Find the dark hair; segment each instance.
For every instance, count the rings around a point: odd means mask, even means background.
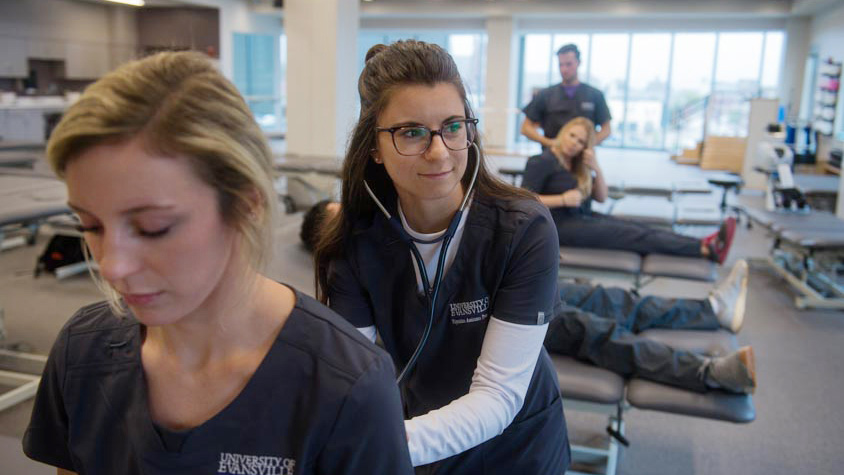
[[[340,257],[351,234],[353,223],[359,219],[372,217],[378,210],[362,184],[365,179],[376,195],[386,202],[397,195],[392,181],[383,166],[373,161],[373,151],[377,148],[376,135],[377,118],[387,105],[396,89],[410,85],[423,85],[432,86],[442,83],[453,84],[461,97],[466,117],[474,117],[459,71],[451,56],[438,45],[412,40],[404,40],[388,45],[375,45],[367,52],[365,65],[358,82],[360,101],[360,116],[354,128],[345,157],[342,173],[341,211],[338,217],[329,221],[315,246],[316,296],[323,303],[327,302],[327,278],[328,264],[334,259]],[[475,195],[511,199],[516,198],[537,199],[531,193],[508,185],[492,175],[486,167],[479,134],[475,134],[473,142],[478,148],[469,147],[468,156],[479,161],[479,170],[475,186]],[[468,187],[474,166],[467,166],[462,181],[464,188]]]
[[[564,54],[571,52],[574,53],[575,57],[578,62],[580,61],[580,52],[578,48],[575,44],[566,44],[558,49],[557,54],[558,56]]]
[[[306,251],[313,252],[317,239],[326,219],[326,209],[332,200],[324,200],[317,203],[307,210],[304,215],[300,231],[300,238]]]

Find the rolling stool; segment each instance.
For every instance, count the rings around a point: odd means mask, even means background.
[[[722,174],[724,175],[706,178],[709,183],[722,188],[723,191],[720,206],[721,211],[726,214],[728,209],[734,212],[738,221],[741,217],[741,212],[740,208],[733,206],[727,205],[727,198],[728,192],[733,188],[738,195],[744,182],[740,176],[733,174]],[[748,219],[748,228],[750,224]]]

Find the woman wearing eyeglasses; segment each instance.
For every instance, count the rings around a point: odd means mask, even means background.
[[[568,466],[570,454],[556,375],[542,343],[557,300],[558,242],[548,210],[531,195],[495,179],[486,169],[474,118],[458,70],[449,54],[438,46],[416,41],[401,41],[389,46],[377,45],[370,50],[358,84],[362,109],[344,162],[341,212],[329,222],[315,246],[318,297],[374,341],[378,334],[400,370],[397,378],[403,398],[409,449],[417,473],[478,474],[512,473],[561,474]]]

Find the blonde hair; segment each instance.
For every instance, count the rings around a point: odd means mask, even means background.
[[[139,136],[149,152],[173,157],[186,156],[198,177],[216,191],[219,211],[224,222],[240,234],[243,245],[241,249],[253,269],[261,271],[270,259],[273,223],[276,210],[276,200],[272,180],[272,155],[265,138],[249,108],[232,83],[228,81],[203,54],[189,52],[165,52],[125,64],[89,86],[77,102],[70,107],[52,133],[47,148],[48,162],[59,177],[63,177],[68,163],[90,148],[107,143],[119,143]],[[115,307],[115,291],[107,292]]]
[[[570,171],[576,178],[578,185],[577,189],[581,192],[585,199],[591,196],[593,179],[590,169],[583,162],[583,150],[594,148],[596,135],[594,123],[590,119],[583,117],[576,117],[565,124],[558,133],[551,148],[551,152],[555,155],[563,168],[568,168],[562,156],[562,141],[565,133],[574,127],[581,127],[585,129],[587,134],[586,144],[579,154],[572,158]]]

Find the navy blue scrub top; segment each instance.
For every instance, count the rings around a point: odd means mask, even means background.
[[[296,305],[264,360],[237,398],[211,419],[188,431],[168,431],[156,427],[149,414],[146,387],[140,356],[143,328],[133,317],[116,317],[105,302],[82,308],[64,327],[52,349],[36,398],[32,418],[23,440],[25,454],[36,460],[82,474],[253,474],[294,475],[313,474],[413,473],[406,441],[400,400],[394,377],[395,370],[388,355],[365,338],[347,322],[312,299],[296,291]]]
[[[577,188],[578,184],[576,177],[562,166],[554,154],[549,150],[545,150],[542,154],[530,157],[527,162],[521,184],[522,187],[540,195],[556,195]],[[587,215],[591,214],[591,196],[587,196],[579,207],[556,207],[551,210],[551,214],[555,222],[561,222],[569,217]]]
[[[559,300],[556,284],[559,258],[559,246],[555,227],[546,207],[537,201],[523,199],[504,201],[475,195],[454,262],[443,278],[430,336],[414,370],[402,385],[406,415],[411,418],[444,406],[468,393],[490,317],[517,324],[534,325],[548,323]],[[428,318],[425,295],[419,293],[412,258],[407,244],[401,241],[382,214],[355,223],[353,234],[346,246],[345,258],[332,261],[329,270],[329,301],[331,308],[360,328],[374,325],[398,368],[404,367],[420,340]],[[518,427],[518,423],[559,402],[557,376],[543,347],[521,411],[516,416],[510,428]],[[556,411],[545,411],[562,439],[547,442],[555,457],[567,450],[564,418]],[[542,436],[508,429],[503,436],[514,446]],[[386,201],[392,204],[391,214],[396,212],[394,199]]]
[[[598,126],[611,120],[611,115],[602,92],[595,88],[584,83],[580,83],[576,89],[573,97],[568,97],[561,83],[540,91],[523,110],[528,119],[541,125],[546,138],[555,138],[560,130],[567,122],[576,117],[585,117],[591,120]]]

